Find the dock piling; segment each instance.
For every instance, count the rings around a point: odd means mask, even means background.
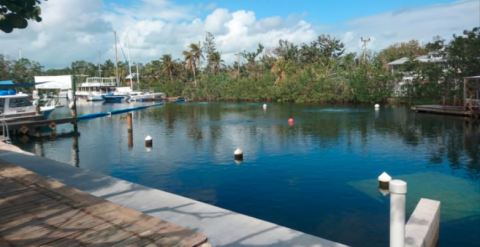
[[[128,147],[131,148],[133,147],[133,117],[132,113],[127,113],[127,122],[128,140]]]
[[[127,128],[129,133],[132,133],[133,131],[133,118],[132,113],[127,113]]]
[[[406,201],[407,183],[404,181],[395,179],[390,181],[389,186],[390,194],[391,192],[390,201],[390,247],[405,247],[405,207]]]

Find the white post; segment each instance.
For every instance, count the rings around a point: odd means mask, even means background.
[[[390,247],[404,247],[405,237],[405,207],[407,187],[407,182],[400,180],[391,180],[389,184],[389,189],[391,194],[390,211]]]

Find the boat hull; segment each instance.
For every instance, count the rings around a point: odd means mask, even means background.
[[[121,103],[125,98],[125,96],[111,95],[105,95],[104,94],[103,99],[105,102],[106,103]]]

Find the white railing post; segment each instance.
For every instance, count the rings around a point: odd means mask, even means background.
[[[405,206],[406,202],[407,182],[400,180],[391,180],[389,184],[390,196],[391,197],[390,204],[390,247],[404,247],[405,243]]]

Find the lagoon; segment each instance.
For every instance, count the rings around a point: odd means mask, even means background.
[[[171,192],[282,225],[331,240],[355,246],[388,246],[389,200],[378,192],[376,178],[383,171],[408,182],[407,215],[411,213],[421,196],[442,201],[440,237],[440,246],[475,246],[480,240],[480,128],[466,122],[463,118],[412,113],[407,107],[382,107],[378,112],[371,107],[325,106],[284,104],[270,104],[265,112],[261,103],[185,103],[160,106],[133,113],[134,120],[133,147],[129,147],[125,114],[79,122],[78,150],[74,149],[73,138],[61,138],[54,140],[34,141],[21,138],[14,140],[14,144],[42,156],[133,182]],[[122,104],[85,103],[79,105],[79,113],[89,113],[129,107]],[[233,161],[233,152],[238,146],[245,152],[242,164]],[[145,149],[143,141],[148,134],[153,137],[153,149]],[[69,113],[64,109],[54,113],[53,117],[60,117]],[[287,120],[290,116],[295,118],[295,126],[289,126]]]

